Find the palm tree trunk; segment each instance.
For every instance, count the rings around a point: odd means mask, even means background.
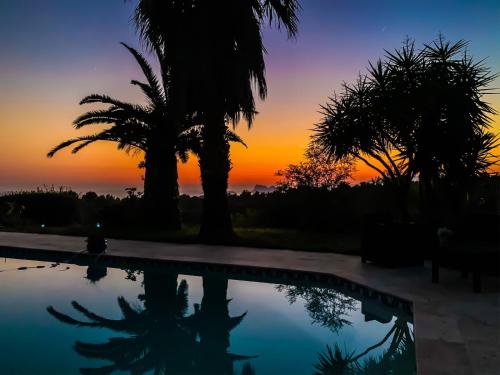
[[[421,172],[419,179],[419,185],[420,199],[421,209],[423,216],[424,220],[428,225],[435,226],[437,223],[437,215],[436,213],[437,209],[435,206],[434,192],[430,176],[425,172]]]
[[[210,116],[203,128],[203,149],[201,153],[199,163],[201,171],[201,177],[203,190],[204,194],[200,233],[200,237],[203,241],[213,243],[224,243],[230,241],[234,238],[234,234],[230,215],[227,195],[228,181],[231,165],[229,152],[230,146],[225,136],[226,130],[226,125],[223,111],[219,111],[215,116]]]
[[[351,362],[355,362],[359,359],[367,354],[371,351],[383,345],[395,331],[397,327],[395,324],[391,329],[381,341],[371,346],[361,353],[353,357],[350,361]]]
[[[178,274],[174,273],[167,273],[161,270],[155,269],[144,269],[144,278],[145,306],[146,308],[152,316],[159,317],[168,320],[168,317],[173,317],[175,313],[175,307],[177,299],[177,285]]]
[[[203,368],[209,373],[225,375],[226,374],[233,374],[233,365],[231,360],[227,353],[230,343],[230,318],[228,308],[227,290],[228,288],[228,279],[216,276],[203,276],[203,295],[200,312],[201,322],[199,329]]]
[[[156,228],[160,228],[172,230],[176,230],[181,228],[181,223],[180,214],[178,206],[179,192],[178,181],[177,160],[174,146],[154,144],[149,149],[145,157],[144,197],[146,220],[147,224]],[[159,137],[157,139],[165,139]]]
[[[400,216],[400,221],[407,222],[409,219],[409,209],[408,205],[411,181],[406,179],[406,177],[400,177],[396,189],[395,193],[397,198],[398,212]]]

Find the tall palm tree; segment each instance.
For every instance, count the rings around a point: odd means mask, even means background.
[[[466,50],[467,42],[450,43],[441,36],[418,52],[413,41],[407,40],[401,49],[386,53],[384,60],[371,65],[368,74],[361,77],[355,85],[346,85],[343,93],[330,99],[323,108],[324,118],[315,128],[311,144],[323,150],[326,155],[337,160],[348,158],[358,159],[379,173],[385,182],[397,188],[399,205],[407,216],[407,196],[411,181],[418,176],[424,215],[429,221],[436,224],[439,200],[433,197],[437,186],[445,186],[444,202],[459,192],[464,196],[465,191],[477,177],[488,173],[489,168],[499,160],[493,152],[497,144],[497,135],[491,131],[491,115],[496,113],[483,98],[490,90],[489,85],[496,77],[481,61],[477,62],[468,55]]]
[[[168,74],[162,70],[162,79],[158,78],[144,56],[134,49],[122,43],[134,57],[144,73],[147,83],[131,80],[132,84],[141,88],[146,100],[146,105],[133,104],[114,99],[106,95],[93,94],[84,98],[79,104],[92,104],[97,103],[109,105],[108,109],[88,111],[74,121],[75,128],[80,129],[86,126],[98,124],[112,125],[92,135],[76,137],[61,143],[48,152],[48,157],[53,157],[59,150],[76,145],[71,152],[76,153],[96,141],[110,141],[118,144],[118,148],[130,152],[144,152],[144,160],[140,165],[145,168],[144,185],[144,199],[148,224],[169,229],[179,229],[181,224],[178,203],[178,191],[177,155],[181,161],[187,161],[189,151],[200,154],[202,149],[202,127],[198,124],[200,119],[193,116],[184,119],[182,126],[174,129],[168,110],[170,99],[168,95]],[[226,141],[244,143],[236,134],[228,130],[225,135]],[[157,47],[155,52],[160,62],[164,60],[163,52]]]
[[[422,123],[417,133],[418,143],[427,147],[417,150],[415,163],[420,172],[421,186],[424,190],[424,208],[430,221],[439,220],[436,207],[447,201],[452,211],[451,218],[459,217],[461,205],[466,199],[467,192],[477,177],[487,174],[490,167],[498,162],[498,157],[494,152],[498,144],[498,137],[491,129],[491,118],[496,112],[485,100],[484,95],[493,92],[489,86],[497,76],[485,65],[483,60],[476,61],[467,52],[468,43],[463,40],[452,42],[446,40],[440,35],[434,42],[425,45],[423,53],[428,65],[422,81],[423,100],[421,104],[427,111],[422,117]],[[444,199],[438,199],[435,192],[439,189],[444,190]],[[428,139],[431,134],[433,142]]]
[[[298,0],[271,0],[241,1],[221,0],[216,2],[140,0],[135,12],[135,19],[142,37],[150,45],[162,43],[164,49],[170,52],[166,64],[170,66],[173,92],[179,95],[176,118],[181,119],[184,115],[183,111],[200,113],[205,126],[202,133],[204,145],[199,161],[204,193],[204,201],[200,236],[207,241],[223,241],[233,238],[233,232],[227,200],[228,177],[231,166],[228,143],[224,136],[229,123],[236,125],[242,115],[250,127],[256,113],[253,89],[254,85],[263,100],[267,94],[264,57],[265,51],[261,35],[261,29],[266,21],[285,28],[291,37],[297,33],[297,20]]]
[[[133,56],[139,65],[146,79],[145,83],[133,79],[131,83],[139,87],[145,95],[146,101],[145,105],[132,104],[115,99],[108,96],[95,94],[85,97],[79,104],[90,104],[97,103],[109,105],[106,109],[89,111],[80,116],[73,122],[76,129],[95,124],[113,125],[93,135],[79,137],[63,142],[51,150],[48,154],[49,158],[62,149],[77,144],[73,151],[75,153],[92,143],[99,141],[110,141],[118,143],[118,148],[128,151],[144,151],[144,160],[143,164],[145,168],[144,187],[144,199],[149,223],[177,230],[180,226],[180,216],[178,206],[178,195],[177,150],[177,139],[181,131],[175,132],[171,128],[167,110],[168,94],[165,90],[167,84],[168,74],[163,71],[161,81],[155,74],[152,68],[143,55],[136,50],[122,43]],[[157,57],[162,61],[162,52],[157,48]]]

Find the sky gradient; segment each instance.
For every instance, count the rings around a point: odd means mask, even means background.
[[[0,0],[0,160],[0,190],[27,189],[45,185],[66,186],[79,191],[93,190],[102,193],[120,194],[129,186],[141,187],[142,171],[136,168],[140,158],[128,156],[110,144],[92,145],[75,156],[64,150],[51,159],[45,157],[48,150],[61,141],[85,133],[73,130],[71,123],[85,108],[78,105],[79,99],[91,93],[105,93],[124,100],[142,101],[141,93],[128,82],[142,77],[134,61],[118,42],[122,41],[136,47],[141,47],[130,19],[135,1],[111,0]],[[230,180],[231,190],[252,189],[255,184],[272,185],[276,180],[275,171],[301,160],[313,124],[320,119],[319,107],[344,81],[351,82],[371,61],[383,56],[384,50],[398,47],[407,36],[414,38],[419,44],[433,40],[440,33],[451,40],[464,39],[470,41],[470,51],[476,58],[487,58],[486,62],[494,72],[500,72],[500,2],[496,0],[371,1],[323,0],[303,0],[298,37],[294,40],[287,40],[286,35],[275,30],[265,30],[264,39],[268,54],[266,58],[269,93],[266,102],[257,102],[259,114],[250,132],[242,122],[236,130],[246,141],[248,149],[238,145],[232,147],[233,168]],[[188,164],[180,166],[181,192],[200,193],[198,162],[192,157]],[[358,181],[372,178],[374,174],[360,165],[354,179]],[[500,110],[500,97],[491,95],[488,100],[496,110]],[[500,129],[500,119],[494,117],[495,131]],[[500,79],[493,85],[500,88]]]

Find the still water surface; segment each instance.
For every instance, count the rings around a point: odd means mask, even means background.
[[[375,299],[366,298],[345,288],[341,290],[315,286],[283,285],[227,279],[224,274],[188,275],[156,268],[137,270],[106,268],[98,264],[84,266],[2,258],[0,264],[0,374],[208,374],[236,375],[319,374],[415,374],[415,358],[413,328],[410,315],[400,309],[387,306]]]

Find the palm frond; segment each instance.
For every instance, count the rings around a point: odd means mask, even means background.
[[[298,0],[264,0],[262,3],[262,13],[267,19],[270,24],[276,24],[278,28],[284,27],[290,37],[296,37],[298,30],[298,13],[301,8]]]
[[[68,315],[61,313],[53,308],[54,307],[50,306],[47,308],[47,312],[55,318],[60,321],[67,324],[74,325],[82,327],[95,327],[99,326],[96,323],[92,322],[88,322],[80,321],[71,317]]]
[[[59,151],[83,140],[82,139],[81,137],[77,137],[79,138],[75,138],[62,142],[58,145],[53,148],[47,153],[47,157],[50,158],[54,157],[55,154]]]
[[[108,319],[100,316],[92,312],[81,305],[77,301],[73,301],[72,304],[73,308],[82,314],[90,320],[97,326],[103,327],[114,330],[121,331],[128,331],[128,325],[124,322],[120,320]]]
[[[118,304],[122,313],[124,319],[128,320],[133,319],[137,319],[140,314],[138,311],[131,307],[130,303],[126,301],[126,299],[122,296],[118,298]]]
[[[150,88],[150,97],[155,104],[159,105],[165,102],[165,95],[159,81],[156,76],[151,66],[142,54],[135,49],[131,47],[124,43],[121,43],[134,57],[138,63],[141,68],[144,75],[145,76]]]
[[[99,103],[104,104],[108,104],[121,109],[133,111],[141,107],[127,102],[124,102],[113,98],[107,95],[96,94],[92,94],[85,97],[80,101],[80,105],[87,104]]]
[[[226,134],[225,136],[227,141],[230,142],[238,143],[242,144],[245,148],[248,148],[247,144],[245,143],[243,139],[234,132],[229,129],[226,130]]]

